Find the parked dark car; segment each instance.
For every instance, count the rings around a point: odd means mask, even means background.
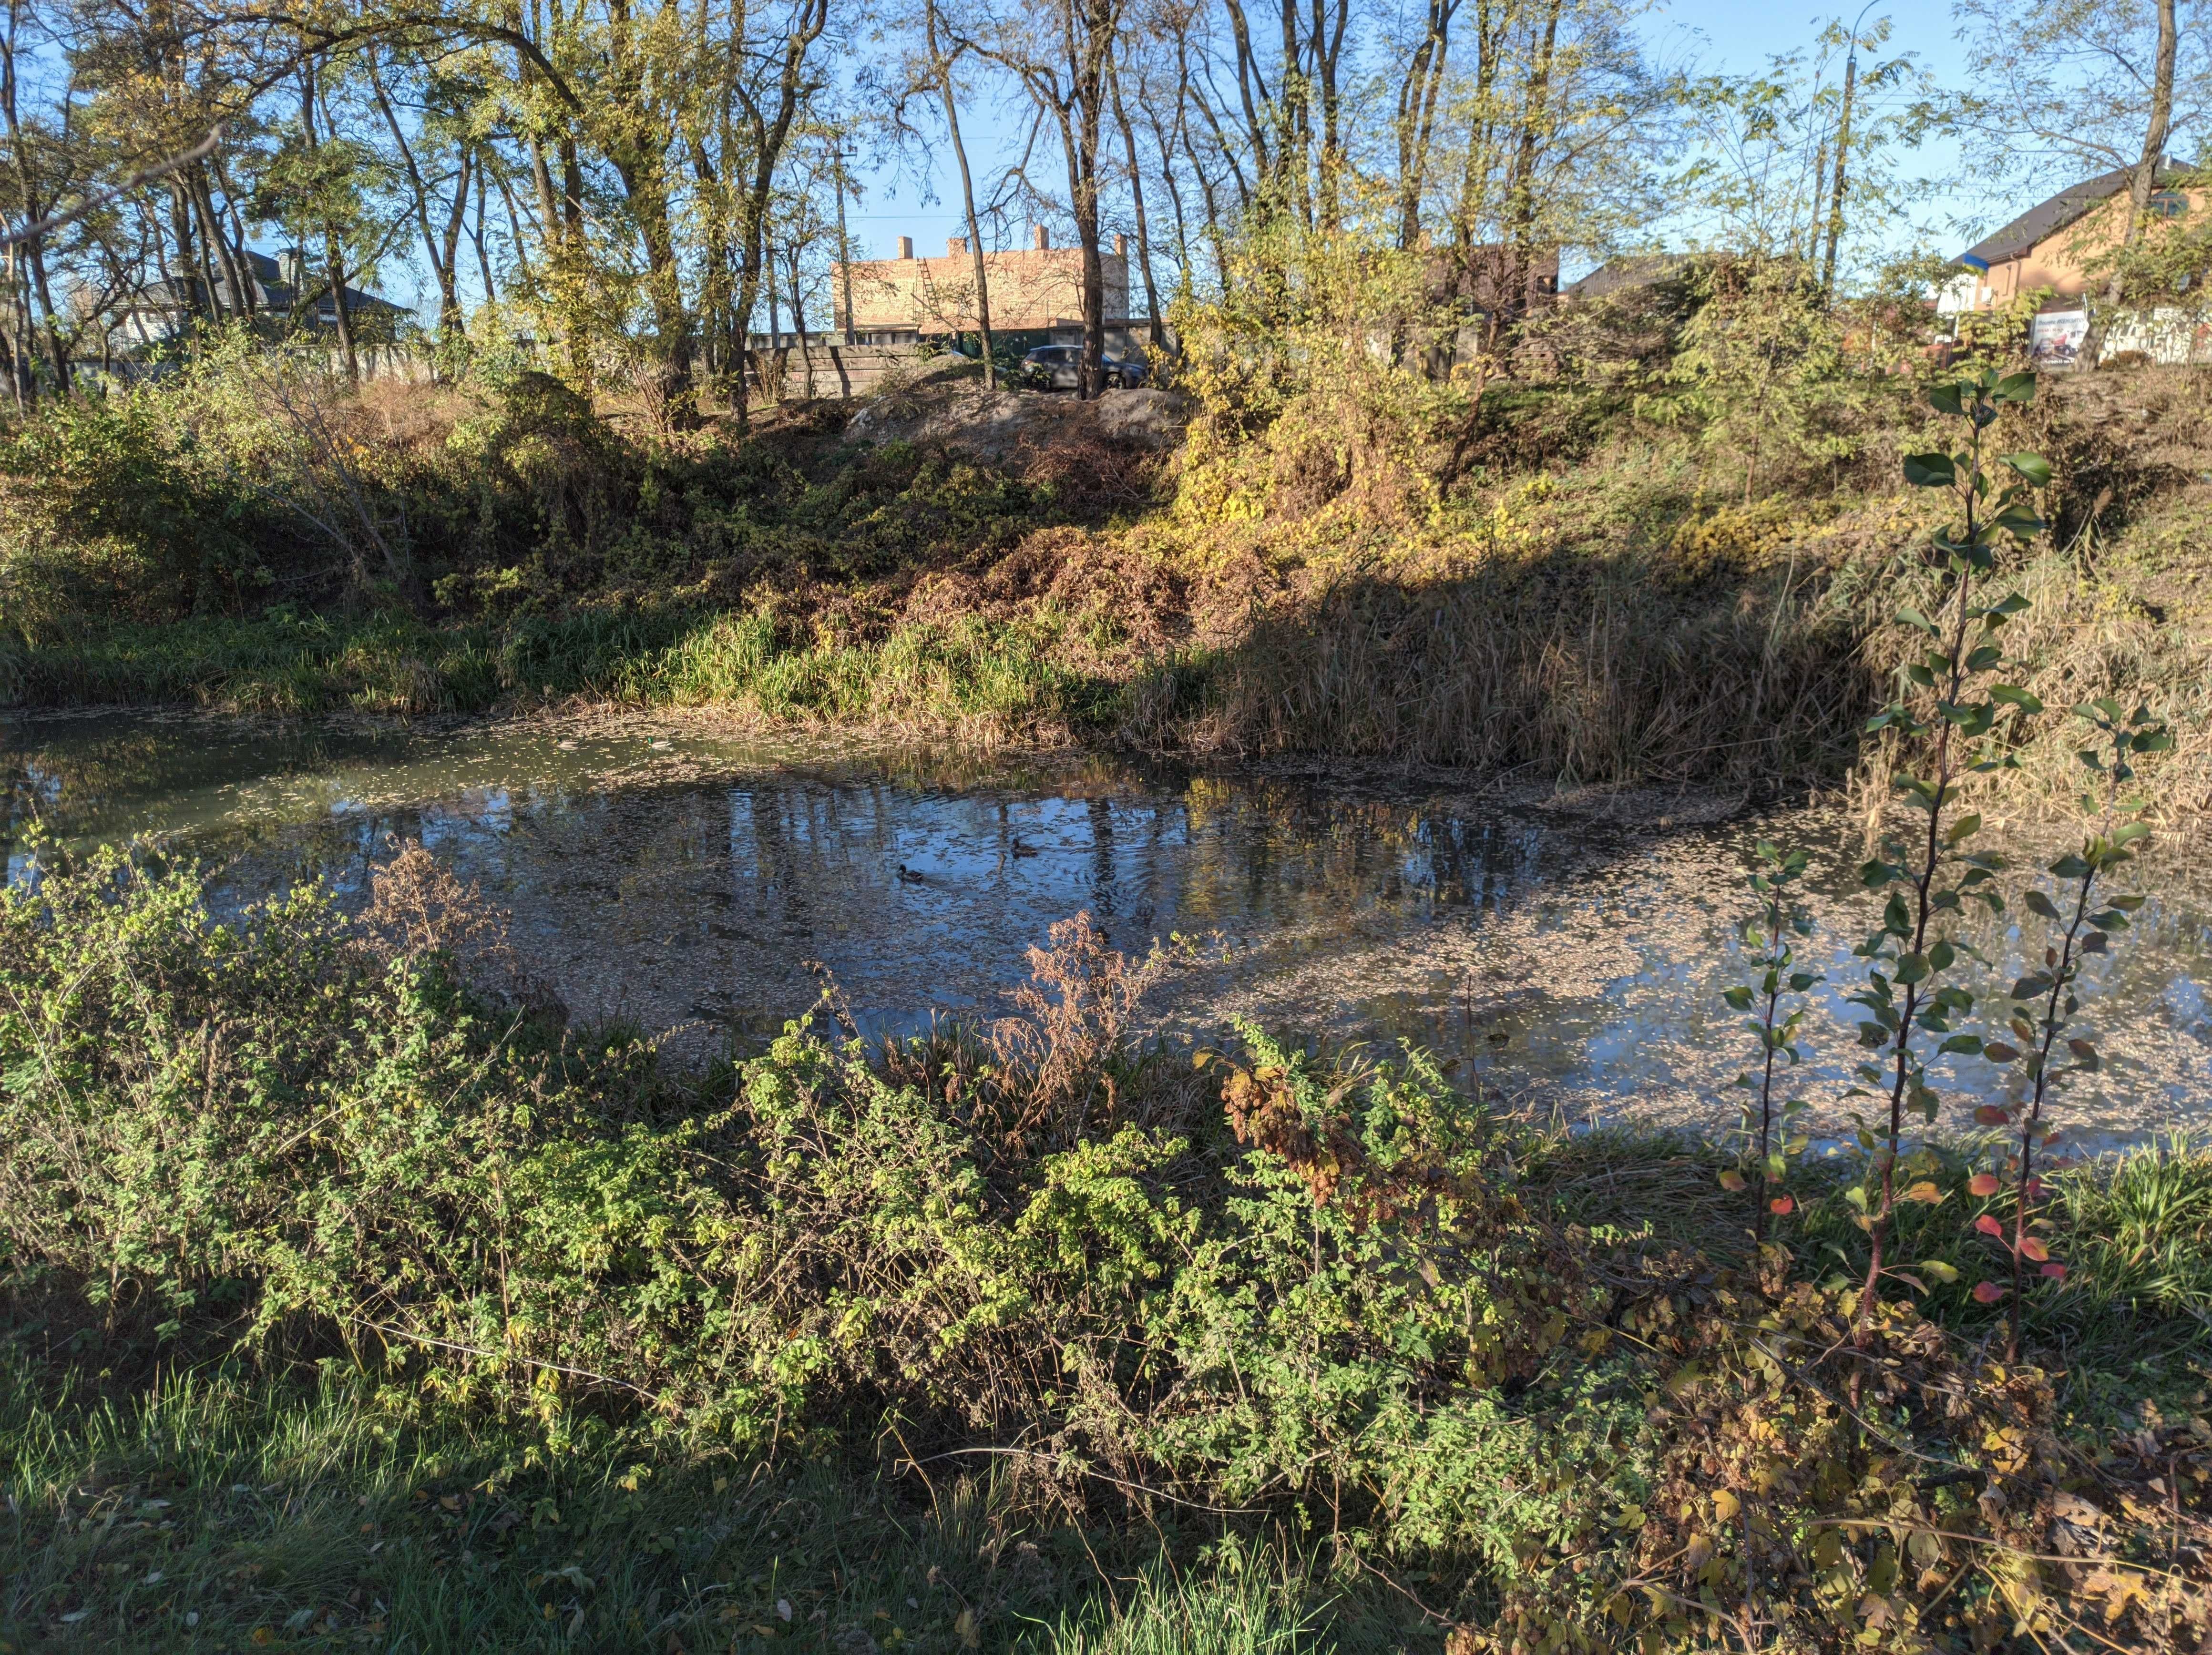
[[[1048,345],[1030,350],[1023,359],[1025,373],[1031,382],[1044,389],[1071,390],[1078,389],[1081,355],[1079,346]],[[1149,372],[1145,362],[1107,355],[1102,360],[1105,386],[1133,389],[1144,384]]]

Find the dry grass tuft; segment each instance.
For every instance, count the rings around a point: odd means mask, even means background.
[[[358,918],[359,947],[380,964],[444,957],[470,986],[510,1003],[567,1018],[566,1009],[556,994],[529,973],[509,940],[509,913],[485,897],[475,882],[464,882],[417,840],[395,840],[396,854],[372,875],[371,900]]]

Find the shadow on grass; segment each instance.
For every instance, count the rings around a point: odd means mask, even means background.
[[[1347,576],[1256,615],[1238,640],[1210,657],[1164,667],[1129,690],[1130,724],[1157,745],[1195,737],[1244,751],[1390,758],[1488,772],[1527,769],[1572,784],[1723,779],[1757,791],[1841,772],[1855,755],[1857,731],[1878,692],[1861,656],[1858,626],[1842,609],[1787,594],[1782,572],[1671,585],[1644,560],[1559,550],[1540,556],[1497,558],[1444,576],[1409,579],[1369,573]]]
[[[362,1646],[405,1652],[809,1650],[837,1655],[985,1649],[1207,1655],[1401,1648],[1419,1628],[1370,1591],[1348,1592],[1292,1549],[1159,1514],[1080,1513],[1018,1469],[933,1477],[838,1449],[793,1447],[770,1464],[584,1427],[564,1452],[452,1418],[421,1426],[380,1413],[337,1371],[307,1391],[221,1374],[173,1377],[123,1398],[33,1370],[19,1354],[0,1358],[0,1450],[9,1512],[0,1527],[0,1634],[12,1647],[188,1652],[259,1646]]]

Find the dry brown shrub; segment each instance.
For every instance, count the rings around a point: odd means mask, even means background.
[[[509,940],[509,913],[487,899],[474,882],[464,882],[417,840],[395,840],[396,854],[372,874],[371,900],[357,919],[359,947],[382,966],[401,959],[412,962],[443,956],[469,986],[507,1003],[566,1018],[566,1009],[554,991],[529,973]]]
[[[417,458],[437,456],[445,450],[455,427],[463,420],[483,413],[480,401],[453,387],[392,376],[366,381],[353,391],[351,399],[365,421],[370,422],[383,442]]]
[[[1232,1064],[1222,1094],[1227,1118],[1237,1142],[1281,1158],[1306,1185],[1316,1207],[1328,1204],[1345,1176],[1361,1164],[1359,1145],[1338,1119],[1308,1122],[1294,1093],[1284,1084],[1285,1070],[1267,1064],[1249,1071]]]
[[[1073,501],[1104,507],[1143,506],[1151,502],[1163,467],[1160,457],[1072,421],[1038,440],[1024,440],[1016,449],[1013,469],[1029,482],[1048,485]]]
[[[1166,955],[1158,953],[1135,963],[1112,948],[1085,910],[1050,926],[1048,946],[1027,950],[1032,976],[1012,994],[1018,1015],[994,1021],[987,1038],[1003,1082],[1018,1098],[1018,1110],[1008,1125],[1010,1137],[1025,1142],[1038,1134],[1055,1148],[1072,1144],[1093,1129],[1112,1131],[1127,1119],[1112,1069],[1124,1052],[1143,996],[1167,971]]]
[[[1162,1061],[1159,1049],[1141,1047],[1137,1038],[1143,998],[1183,957],[1182,949],[1156,949],[1139,960],[1117,952],[1085,911],[1051,926],[1047,946],[1028,950],[1031,977],[1012,993],[1016,1012],[976,1028],[941,1021],[920,1040],[887,1045],[884,1058],[890,1079],[940,1094],[976,1134],[981,1151],[997,1164],[1012,1168],[1127,1125],[1179,1131],[1209,1105],[1208,1088],[1188,1065]]]

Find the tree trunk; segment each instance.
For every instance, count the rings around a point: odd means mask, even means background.
[[[1279,88],[1276,151],[1280,205],[1294,209],[1301,223],[1310,228],[1313,220],[1307,155],[1310,117],[1310,84],[1301,66],[1304,59],[1297,0],[1279,0],[1282,76]]]
[[[1847,61],[1838,129],[1826,231],[1826,240],[1820,286],[1823,298],[1832,301],[1839,246],[1844,227],[1844,213],[1856,82],[1856,39]]]
[[[1334,0],[1334,17],[1328,16],[1329,0],[1312,0],[1312,35],[1310,55],[1317,72],[1319,100],[1322,112],[1322,141],[1318,158],[1321,225],[1326,230],[1336,230],[1340,221],[1340,193],[1346,161],[1342,141],[1339,70],[1349,18],[1349,0]]]
[[[795,239],[787,247],[786,266],[793,332],[801,357],[803,396],[809,403],[813,400],[815,390],[813,363],[807,344],[807,333],[799,277],[801,247]]]
[[[189,167],[187,181],[196,214],[201,223],[203,241],[211,252],[228,301],[229,316],[241,320],[250,313],[250,291],[227,239],[222,234],[220,218],[215,207],[204,162]]]
[[[24,400],[27,382],[35,391],[35,382],[29,380],[33,294],[41,313],[56,395],[66,397],[70,383],[70,357],[52,296],[42,242],[35,239],[9,250],[8,285],[15,310],[20,311],[20,330],[14,354],[18,403]],[[30,167],[29,150],[19,123],[17,100],[20,71],[12,11],[9,31],[0,36],[0,118],[14,160],[19,203],[27,224],[40,221],[46,206]],[[15,331],[19,324],[12,312],[9,330]]]
[[[228,244],[237,263],[241,280],[246,313],[250,316],[258,312],[258,301],[255,291],[252,269],[246,252],[248,236],[238,204],[240,195],[228,179],[220,149],[209,160],[217,184],[224,190],[230,233]]]
[[[1430,0],[1427,30],[1412,60],[1407,76],[1399,95],[1396,126],[1399,161],[1400,247],[1411,252],[1419,245],[1422,201],[1437,109],[1446,71],[1451,22],[1459,0]]]
[[[2149,120],[2142,155],[2131,182],[2128,218],[2121,244],[2124,252],[2141,239],[2171,125],[2178,45],[2177,0],[2156,0],[2159,32]],[[2107,284],[2103,304],[2094,313],[2078,359],[2082,368],[2094,371],[2100,364],[2111,314],[2124,296],[2124,273],[2116,270]]]
[[[429,188],[384,86],[374,53],[366,58],[369,81],[376,104],[395,142],[406,176],[416,226],[440,294],[439,327],[441,346],[450,351],[457,343],[460,325],[456,259],[459,226],[464,214],[469,173],[469,151],[465,139],[460,147],[460,169],[447,230],[442,240],[434,231],[429,209]]]
[[[702,251],[697,325],[702,363],[710,389],[720,394],[726,389],[720,382],[728,361],[729,304],[728,229],[726,202],[720,173],[702,139],[694,136],[690,144],[694,177],[697,185]]]
[[[1224,9],[1231,21],[1238,71],[1238,87],[1247,133],[1260,185],[1263,189],[1274,167],[1268,128],[1274,116],[1261,112],[1269,110],[1274,101],[1260,71],[1251,44],[1250,28],[1240,0],[1224,0]],[[1178,33],[1179,70],[1188,83],[1187,30]],[[1224,155],[1234,155],[1213,119],[1211,103],[1205,105],[1210,124],[1217,126],[1216,135]],[[1286,79],[1295,72],[1295,58],[1288,58],[1284,66]],[[1240,194],[1245,190],[1240,168],[1238,173]]]
[[[1540,143],[1548,122],[1553,53],[1564,0],[1548,0],[1544,27],[1527,86],[1509,193],[1508,253],[1500,291],[1493,296],[1497,312],[1491,330],[1494,338],[1503,326],[1518,319],[1528,309],[1537,208],[1534,175]]]
[[[1182,112],[1179,106],[1174,130],[1163,126],[1153,112],[1146,112],[1160,159],[1161,180],[1166,189],[1175,222],[1179,290],[1188,293],[1192,282],[1193,271],[1186,208],[1172,162],[1176,140],[1182,129]]]
[[[489,166],[481,161],[474,170],[475,210],[473,222],[472,242],[479,270],[483,304],[495,304],[497,298],[486,244],[487,193],[484,178]]]
[[[1148,336],[1154,350],[1164,353],[1166,343],[1150,254],[1149,231],[1137,150],[1131,125],[1120,92],[1118,70],[1109,64],[1109,77],[1114,113],[1122,136],[1132,190],[1139,261],[1149,319]]]
[[[441,331],[450,326],[455,344],[464,337],[465,318],[459,299],[458,264],[460,241],[466,227],[474,157],[465,139],[457,148],[455,183],[444,233],[443,265],[446,277],[441,287]]]
[[[326,222],[325,228],[326,265],[341,356],[349,384],[359,385],[360,364],[346,285],[348,276],[342,244],[336,227]]]
[[[3,373],[18,415],[27,410],[30,397],[27,355],[27,312],[23,292],[21,248],[13,247],[7,250],[3,279],[0,279],[0,303],[5,303],[5,317],[0,319],[0,373]]]
[[[674,429],[688,428],[696,422],[696,395],[693,385],[691,318],[684,300],[667,175],[667,153],[674,134],[650,94],[627,0],[609,0],[606,32],[612,96],[593,124],[599,146],[619,177],[646,255],[646,290],[653,310],[655,332],[653,386],[662,418]]]
[[[192,322],[201,322],[210,317],[214,299],[213,278],[200,239],[194,227],[195,215],[193,204],[181,177],[173,175],[169,182],[173,233],[179,245],[179,265],[184,272],[185,311]]]
[[[994,345],[990,318],[988,273],[969,165],[958,123],[957,106],[950,57],[943,52],[938,35],[935,0],[926,0],[925,14],[927,44],[937,77],[950,139],[960,172],[963,208],[975,294],[979,342],[986,390],[995,389]],[[841,243],[842,235],[842,172],[836,176],[840,191]]]
[[[1477,232],[1491,203],[1491,184],[1494,155],[1491,104],[1504,21],[1496,0],[1477,0],[1475,33],[1476,63],[1475,88],[1467,151],[1454,217],[1454,243],[1458,282],[1463,297],[1470,300],[1476,290]]]
[[[1068,171],[1071,207],[1081,254],[1083,340],[1078,370],[1078,395],[1085,401],[1100,396],[1104,387],[1103,269],[1101,246],[1098,153],[1103,133],[1103,106],[1118,20],[1115,0],[1064,0],[1068,79],[1066,97],[1056,106]]]
[[[359,362],[353,333],[352,320],[345,294],[346,271],[343,246],[337,226],[327,218],[323,222],[326,274],[343,363],[349,384],[359,385]],[[313,62],[301,70],[301,112],[305,138],[311,152],[320,148],[317,119],[318,87]]]
[[[42,246],[35,240],[27,250],[31,293],[35,294],[42,319],[56,397],[66,397],[70,391],[72,377],[71,356],[68,342],[61,331],[58,312],[53,301]]]
[[[1197,155],[1187,125],[1183,136],[1186,156],[1199,183],[1205,212],[1207,238],[1216,264],[1218,282],[1225,294],[1230,280],[1229,263],[1215,189]]]
[[[732,399],[731,422],[742,433],[749,425],[749,412],[743,390],[744,380],[744,342],[758,299],[764,267],[765,232],[775,173],[805,92],[804,72],[807,52],[827,25],[830,0],[802,0],[784,38],[774,114],[771,118],[741,81],[732,88],[744,103],[754,167],[738,205],[739,283],[733,311],[740,343],[735,377],[740,392]]]

